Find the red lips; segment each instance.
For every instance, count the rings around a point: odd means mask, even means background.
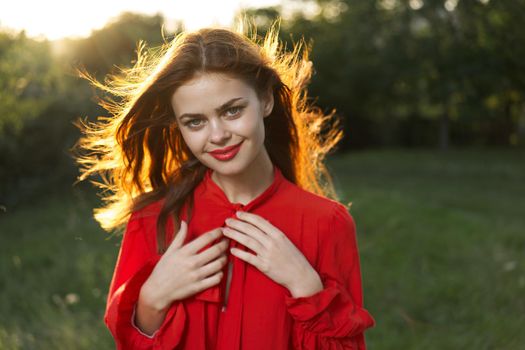
[[[230,152],[232,150],[238,147],[242,142],[241,140],[241,142],[235,145],[229,146],[222,149],[215,150],[208,152],[215,155],[219,155]]]
[[[220,161],[228,161],[234,158],[239,151],[241,147],[242,142],[239,143],[239,144],[227,147],[219,150],[215,150],[210,152],[211,156]]]

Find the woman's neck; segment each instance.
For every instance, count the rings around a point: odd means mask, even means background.
[[[213,171],[211,175],[212,179],[223,191],[228,199],[232,203],[240,203],[244,205],[250,202],[266,190],[273,183],[273,164],[266,150],[263,150],[257,158],[241,173],[234,175],[229,175],[225,176]]]

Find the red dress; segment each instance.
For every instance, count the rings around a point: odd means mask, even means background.
[[[200,235],[217,227],[226,226],[225,219],[235,216],[236,210],[252,212],[268,220],[285,234],[303,254],[321,277],[324,289],[310,296],[293,298],[287,289],[269,278],[253,266],[234,256],[227,249],[228,259],[233,265],[232,275],[227,304],[223,310],[228,263],[225,267],[221,283],[185,299],[172,303],[161,327],[150,337],[140,331],[133,322],[135,307],[141,287],[160,258],[156,251],[156,220],[161,203],[155,203],[132,214],[126,228],[109,291],[104,320],[115,340],[118,349],[257,350],[305,349],[316,350],[366,349],[363,331],[375,325],[375,320],[363,306],[360,265],[354,221],[344,206],[336,201],[305,191],[286,179],[275,165],[273,182],[264,192],[247,204],[230,203],[223,191],[212,179],[210,168],[194,192],[193,218],[189,224],[185,244]],[[254,252],[231,239],[230,245],[249,252]],[[186,221],[186,207],[183,207],[182,219]],[[168,233],[174,224],[168,220]]]

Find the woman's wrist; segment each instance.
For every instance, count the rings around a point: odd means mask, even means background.
[[[169,303],[161,299],[160,297],[156,296],[155,289],[150,287],[146,281],[141,288],[139,295],[138,302],[142,307],[146,307],[148,310],[163,313],[168,309]]]
[[[319,292],[325,288],[320,277],[318,273],[314,270],[312,270],[312,273],[308,275],[308,277],[300,280],[298,283],[289,287],[289,291],[293,298],[306,297],[313,295]]]
[[[135,327],[137,328],[148,337],[153,337],[155,333],[161,326],[168,312],[169,304],[165,303],[151,295],[155,295],[154,290],[145,284],[141,289],[138,300],[135,307],[135,316],[133,320]]]

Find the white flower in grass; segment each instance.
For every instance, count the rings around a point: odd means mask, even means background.
[[[79,297],[78,294],[72,293],[68,293],[65,297],[64,299],[66,304],[73,305],[71,304],[75,304],[79,301]]]

